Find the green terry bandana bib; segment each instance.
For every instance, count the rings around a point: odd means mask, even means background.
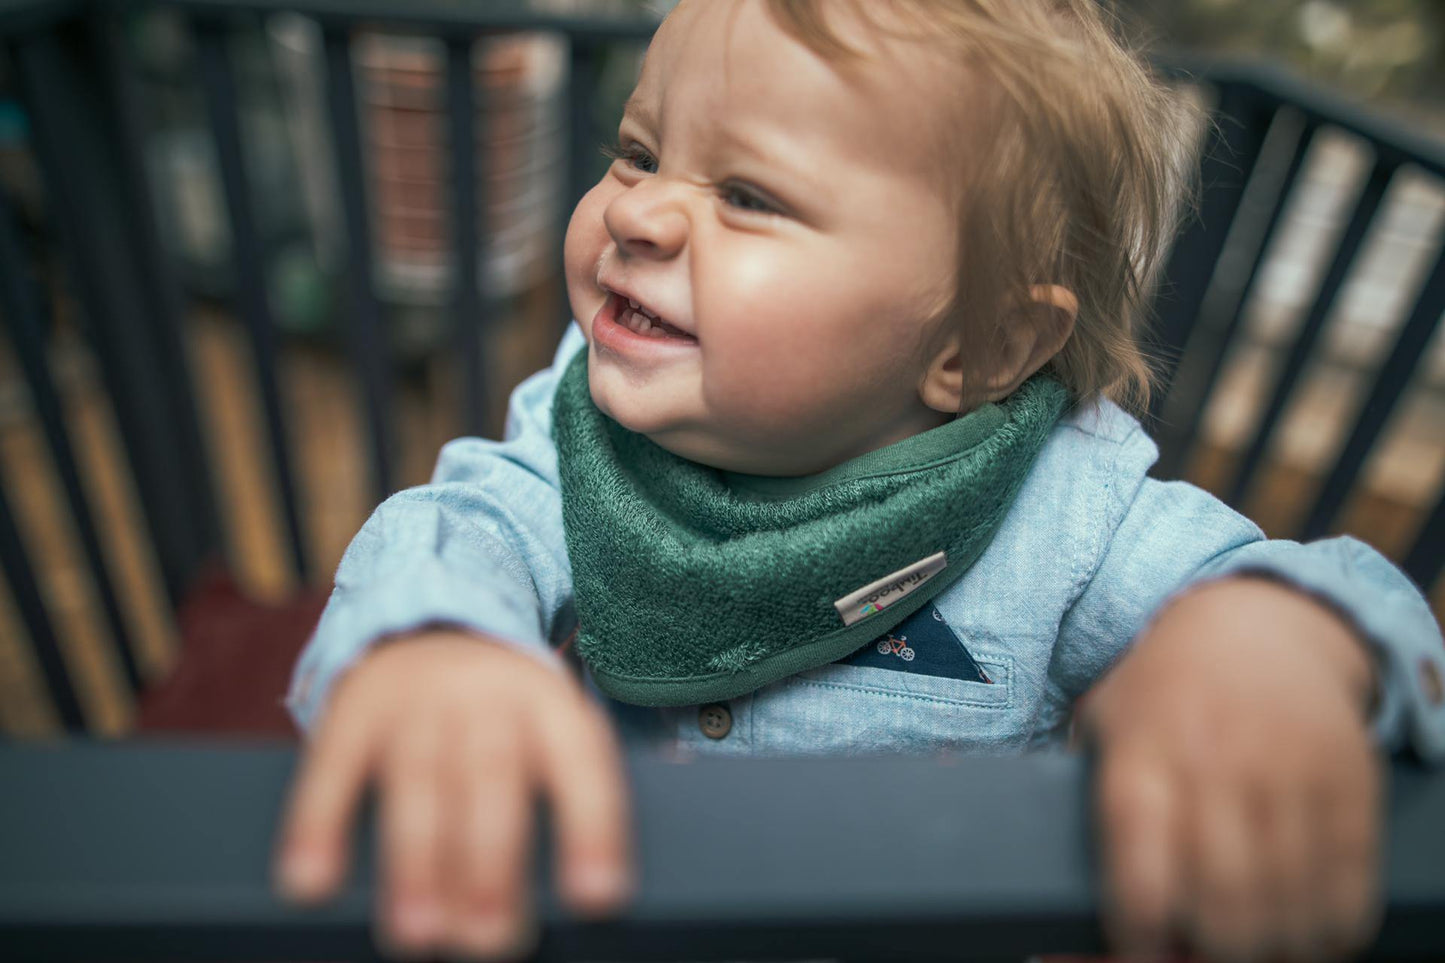
[[[559,381],[554,410],[566,540],[573,572],[579,626],[576,649],[603,691],[622,701],[649,706],[686,705],[732,698],[784,677],[840,659],[894,627],[963,574],[989,544],[1047,436],[1067,403],[1067,391],[1055,380],[1035,376],[1006,400],[811,477],[767,478],[727,473],[680,458],[603,415],[591,400],[584,349]]]

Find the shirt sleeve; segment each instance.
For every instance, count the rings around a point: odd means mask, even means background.
[[[444,445],[430,483],[394,494],[377,508],[348,546],[336,573],[334,587],[319,622],[294,671],[286,704],[304,733],[314,726],[337,679],[382,637],[437,623],[480,631],[561,667],[552,650],[573,629],[572,585],[564,538],[556,451],[551,436],[552,405],[557,382],[574,353],[586,343],[574,324],[562,339],[552,366],[521,383],[511,395],[503,442],[464,437]]]
[[[1190,484],[1143,478],[1131,498],[1119,498],[1121,515],[1092,577],[1064,617],[1050,667],[1049,688],[1056,719],[1108,668],[1157,610],[1178,592],[1204,581],[1236,574],[1260,574],[1287,583],[1332,605],[1373,649],[1380,685],[1373,727],[1379,744],[1391,752],[1411,744],[1424,760],[1445,761],[1445,712],[1436,680],[1445,674],[1445,645],[1427,601],[1407,576],[1376,551],[1353,537],[1335,537],[1306,544],[1265,538],[1259,527],[1206,492]]]

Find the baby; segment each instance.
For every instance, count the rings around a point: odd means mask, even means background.
[[[1098,750],[1098,819],[1110,938],[1123,952],[1158,953],[1182,943],[1214,959],[1335,957],[1362,945],[1378,916],[1379,746],[1445,755],[1445,716],[1419,689],[1414,667],[1440,656],[1440,634],[1419,592],[1381,557],[1356,541],[1267,542],[1255,526],[1196,488],[1146,478],[1156,449],[1120,404],[1143,399],[1150,383],[1133,322],[1171,223],[1184,118],[1108,30],[1092,0],[900,0],[887,4],[786,0],[685,0],[659,28],[623,117],[611,168],[577,206],[566,237],[566,279],[575,318],[552,365],[513,393],[506,442],[462,439],[445,447],[432,484],[398,494],[379,507],[345,555],[330,604],[298,668],[289,705],[312,736],[282,834],[277,881],[288,897],[311,902],[334,891],[345,872],[346,841],[364,786],[377,786],[383,867],[377,935],[398,953],[515,954],[532,938],[527,898],[532,804],[542,795],[555,813],[562,895],[582,913],[616,910],[632,886],[626,796],[614,731],[631,742],[738,753],[930,750],[1018,751],[1088,738]]]

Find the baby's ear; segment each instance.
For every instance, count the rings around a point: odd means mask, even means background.
[[[1078,311],[1078,299],[1072,291],[1059,285],[1031,285],[1026,301],[1001,326],[994,340],[991,373],[982,381],[986,401],[997,401],[1005,398],[1061,351],[1072,334]]]
[[[1079,305],[1073,291],[1058,285],[1033,285],[1023,303],[1002,322],[991,337],[959,330],[947,337],[930,362],[920,384],[920,397],[929,408],[951,414],[965,412],[980,404],[1004,399],[1057,354],[1071,336]],[[988,350],[980,350],[982,342],[988,342]]]
[[[950,324],[951,329],[928,364],[919,386],[920,399],[931,409],[951,415],[961,413],[968,382],[972,380],[970,376],[965,374],[964,356],[960,325],[955,321]]]

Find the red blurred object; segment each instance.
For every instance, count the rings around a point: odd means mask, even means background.
[[[177,609],[177,623],[181,640],[181,656],[171,674],[142,693],[135,726],[139,733],[176,732],[241,735],[279,736],[295,739],[299,735],[283,704],[291,671],[325,604],[326,593],[310,588],[281,603],[264,603],[246,597],[229,574],[219,571],[202,577]]]

